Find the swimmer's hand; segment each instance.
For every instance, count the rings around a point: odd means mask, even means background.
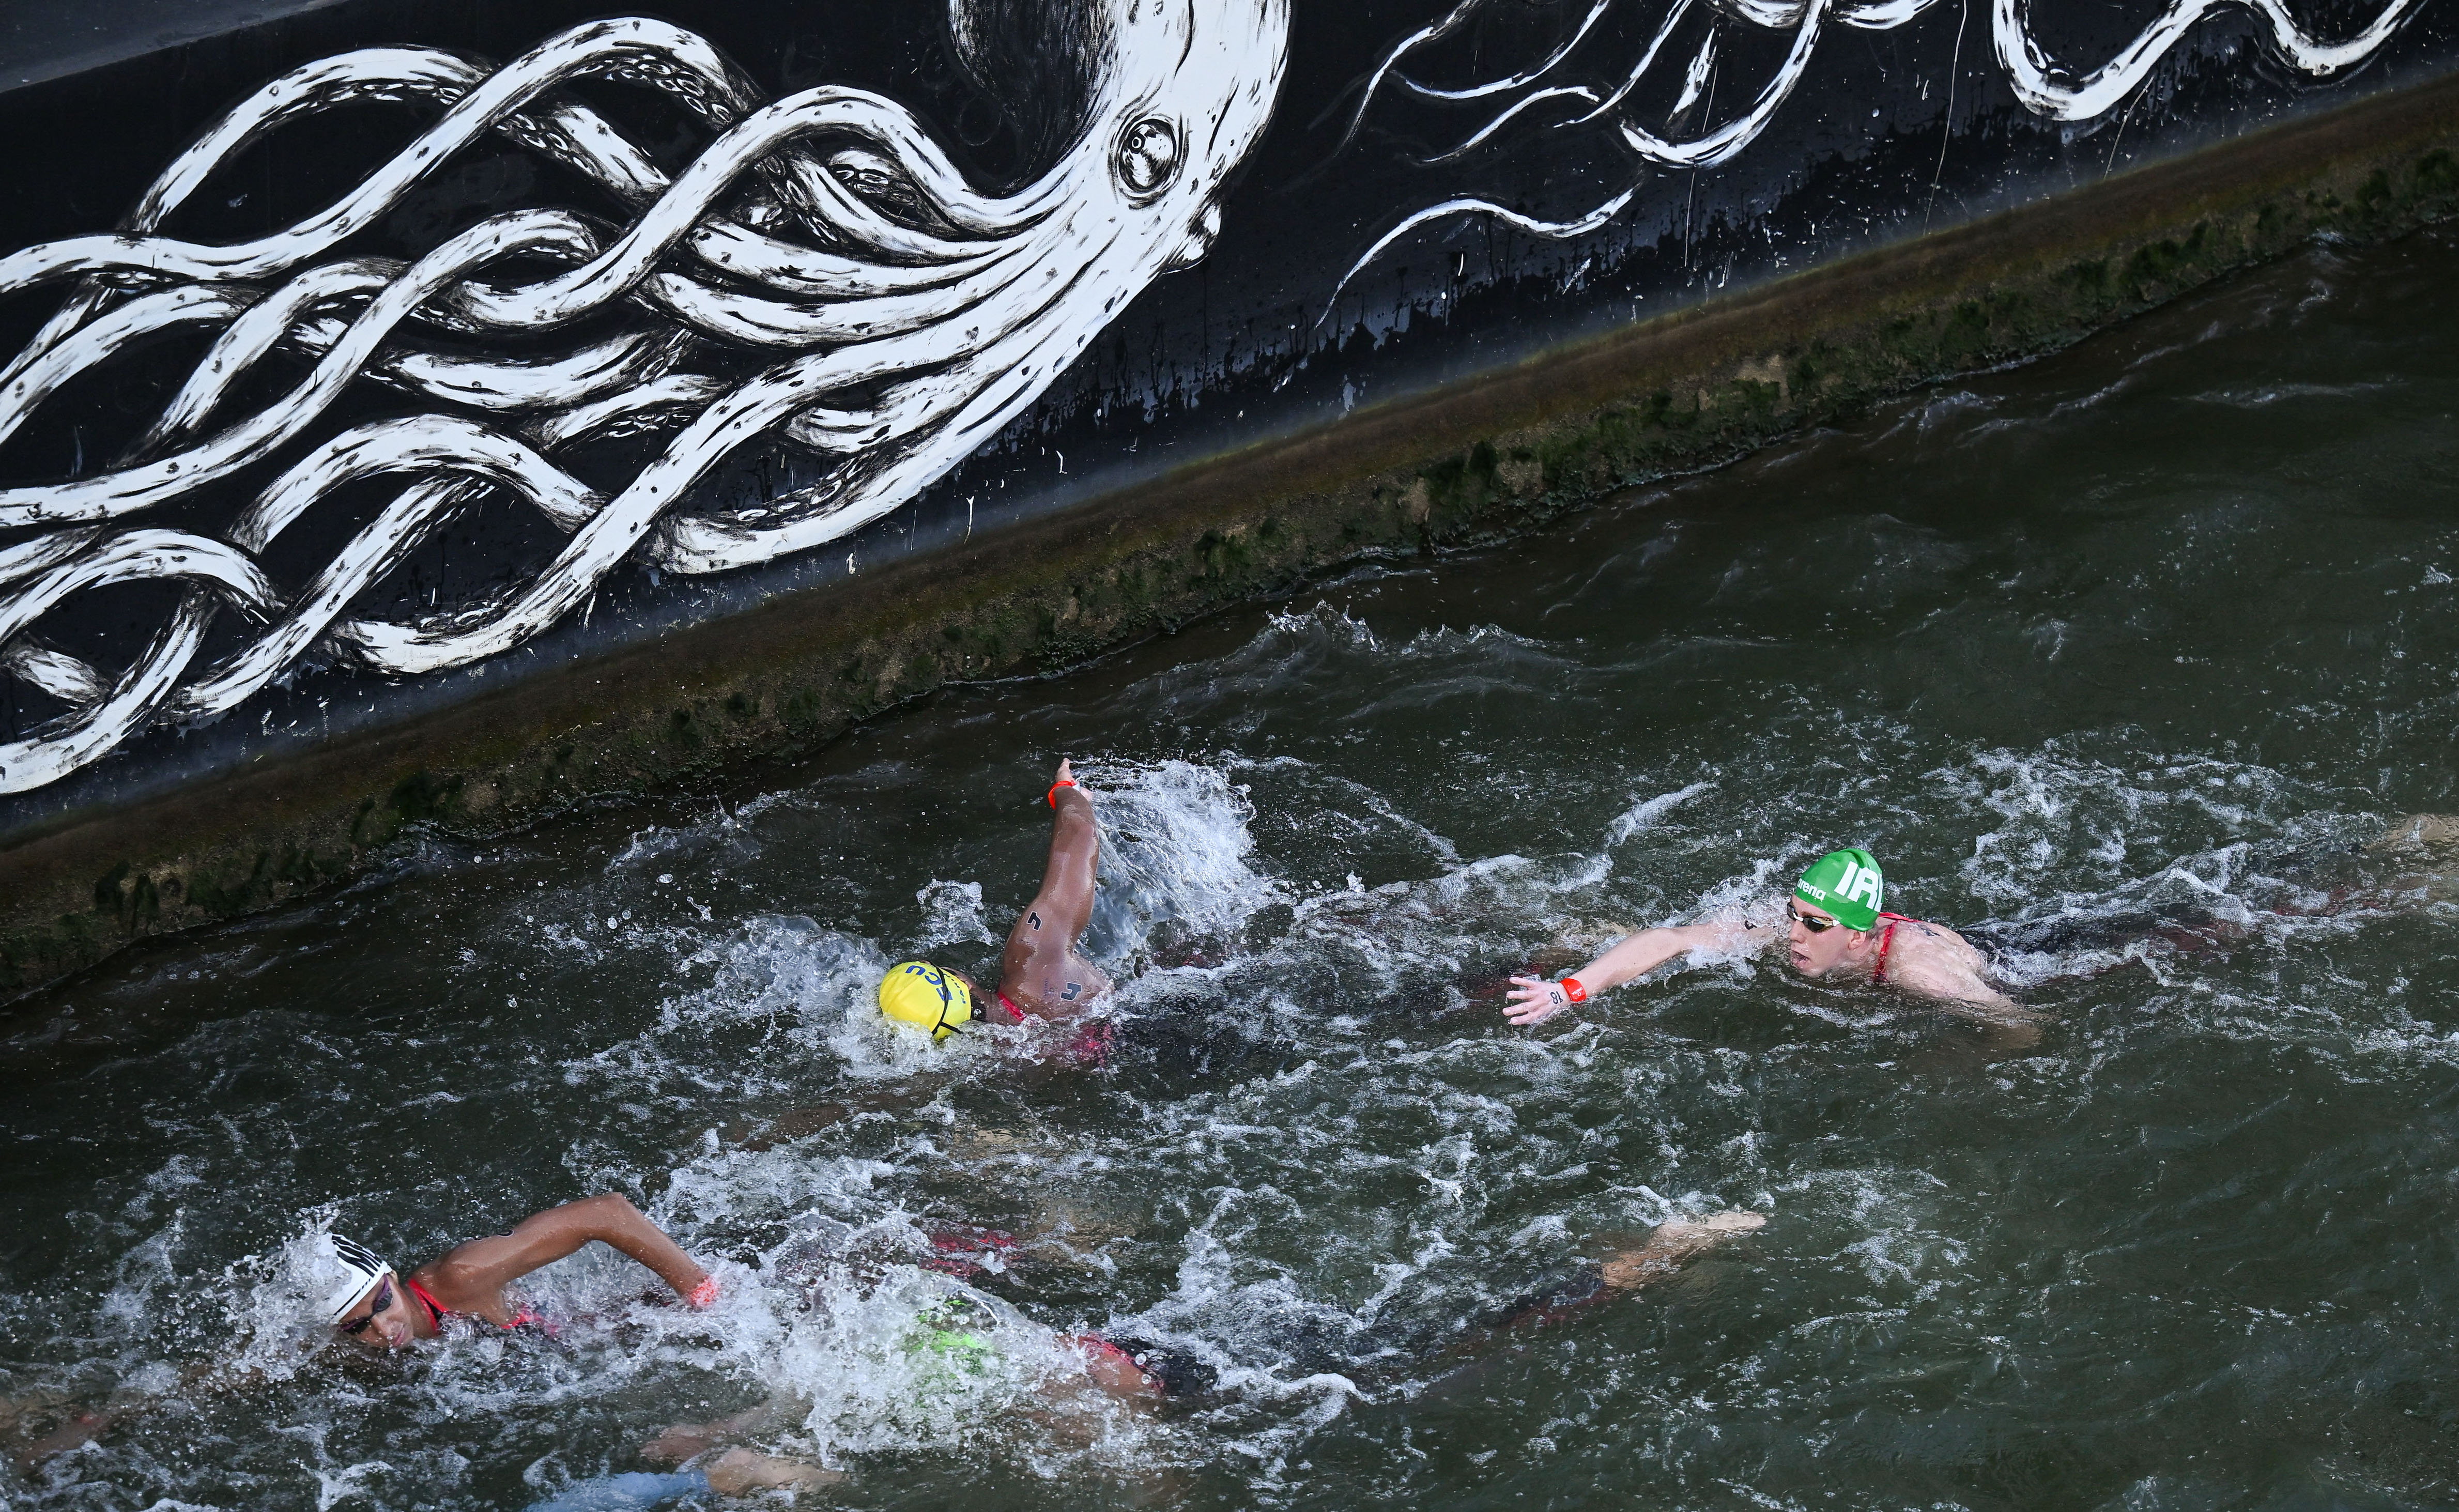
[[[88,1411],[74,1414],[53,1431],[19,1448],[13,1457],[20,1473],[30,1475],[40,1462],[57,1454],[77,1448],[101,1437],[116,1424],[119,1415],[106,1411]]]
[[[1545,1021],[1569,1004],[1568,996],[1560,984],[1541,978],[1515,975],[1510,978],[1512,985],[1503,1008],[1504,1017],[1515,1026],[1531,1026]]]
[[[644,1462],[662,1468],[674,1466],[704,1453],[716,1445],[731,1429],[732,1424],[722,1422],[705,1424],[681,1424],[668,1427],[641,1449],[640,1456]]]
[[[1072,762],[1066,758],[1061,758],[1054,774],[1054,779],[1046,796],[1049,807],[1055,811],[1060,808],[1060,796],[1062,791],[1071,793],[1090,804],[1090,797],[1073,777]]]
[[[1574,1001],[1583,1001],[1636,978],[1679,956],[1705,950],[1730,950],[1748,941],[1749,925],[1740,919],[1725,918],[1686,926],[1648,928],[1628,934],[1574,974],[1557,981],[1517,975],[1503,1013],[1514,1026],[1530,1026],[1544,1021]]]

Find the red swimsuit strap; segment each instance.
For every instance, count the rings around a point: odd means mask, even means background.
[[[440,1333],[442,1321],[457,1314],[445,1307],[425,1289],[412,1279],[402,1277],[404,1286],[430,1310],[432,1324]],[[554,1329],[547,1319],[524,1305],[510,1322],[502,1326],[509,1331],[528,1325],[536,1325],[553,1334]]]
[[[999,1006],[1009,1014],[1009,1023],[1021,1023],[1025,1017],[1021,1009],[1002,991],[995,995]]]
[[[402,1278],[404,1287],[427,1307],[431,1313],[431,1326],[440,1331],[443,1320],[452,1314],[451,1311],[442,1306],[429,1292],[413,1279],[406,1276]]]
[[[1896,926],[1900,923],[1918,922],[1909,916],[1882,912],[1878,916],[1887,921],[1887,926],[1881,934],[1881,943],[1874,967],[1873,984],[1883,984],[1886,959]]]

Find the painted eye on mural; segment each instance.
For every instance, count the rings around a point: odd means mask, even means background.
[[[1120,179],[1131,195],[1141,198],[1159,194],[1177,177],[1182,156],[1178,128],[1171,122],[1159,117],[1144,117],[1130,126],[1122,137],[1114,157],[1114,168]]]

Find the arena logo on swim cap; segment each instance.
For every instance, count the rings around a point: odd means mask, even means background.
[[[1883,877],[1877,861],[1865,850],[1855,848],[1833,851],[1819,858],[1803,873],[1795,890],[1796,896],[1824,909],[1849,929],[1865,932],[1873,928],[1883,906]]]

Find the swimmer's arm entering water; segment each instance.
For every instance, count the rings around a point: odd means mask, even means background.
[[[1644,929],[1624,937],[1564,981],[1577,981],[1584,996],[1593,996],[1636,978],[1672,959],[1701,951],[1738,951],[1777,935],[1770,927],[1755,927],[1742,919],[1725,919],[1692,925]],[[1504,1009],[1505,1018],[1517,1027],[1539,1024],[1570,1004],[1571,998],[1563,983],[1515,975]]]
[[[451,1310],[507,1325],[514,1317],[503,1290],[517,1278],[573,1253],[593,1240],[603,1242],[653,1270],[680,1295],[705,1306],[699,1289],[707,1285],[713,1298],[714,1279],[621,1195],[609,1193],[558,1207],[527,1219],[509,1234],[465,1243],[410,1275]],[[8,1447],[11,1458],[26,1471],[44,1459],[99,1438],[127,1418],[151,1408],[163,1397],[150,1395],[117,1399],[102,1408],[71,1412],[48,1431],[20,1435],[0,1431],[0,1440],[23,1438]],[[253,1374],[223,1372],[217,1362],[200,1362],[182,1374],[178,1392],[190,1392],[209,1381],[226,1390],[254,1379]],[[13,1429],[25,1411],[18,1401],[0,1400],[0,1430]]]
[[[446,1307],[503,1324],[512,1314],[503,1291],[512,1281],[572,1254],[593,1241],[604,1243],[656,1272],[680,1296],[703,1305],[700,1294],[704,1287],[713,1290],[713,1277],[621,1194],[608,1193],[551,1208],[525,1220],[507,1234],[464,1243],[414,1274]]]

